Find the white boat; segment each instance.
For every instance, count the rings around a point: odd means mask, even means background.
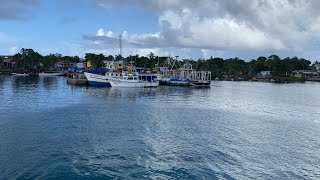
[[[84,72],[85,75],[90,85],[90,86],[107,87],[111,87],[111,85],[107,77],[108,76],[97,74],[86,72]]]
[[[30,74],[26,73],[11,73],[11,75],[16,76],[28,76]]]
[[[159,81],[157,80],[157,76],[152,74],[148,75],[150,74],[139,75],[135,73],[129,73],[131,74],[124,73],[122,77],[118,78],[111,78],[113,77],[108,78],[112,87],[155,87],[159,86]]]
[[[39,73],[39,76],[62,76],[66,74],[62,72],[51,73],[47,73],[41,72],[43,73]]]

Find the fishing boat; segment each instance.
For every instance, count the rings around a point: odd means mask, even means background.
[[[106,68],[99,68],[101,69],[97,69],[86,72],[84,72],[84,74],[89,83],[90,86],[101,87],[111,87],[111,85],[105,73],[110,70]]]
[[[123,75],[119,78],[108,77],[110,83],[112,87],[155,87],[159,86],[159,82],[156,75],[152,74],[146,74],[140,75],[136,73],[123,73]]]

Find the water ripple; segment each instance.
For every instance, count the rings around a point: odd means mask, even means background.
[[[320,97],[317,93],[320,84],[312,83],[283,85],[264,83],[238,82],[213,82],[211,88],[203,89],[184,87],[171,87],[163,86],[156,88],[97,88],[69,86],[63,77],[39,78],[0,76],[0,179],[316,179],[320,178],[320,148],[319,107]]]

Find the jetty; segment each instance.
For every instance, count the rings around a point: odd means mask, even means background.
[[[163,67],[160,67],[158,72],[159,76],[160,85],[186,86],[194,86],[205,87],[209,87],[211,83],[211,71],[197,71],[192,68],[192,64],[187,60],[186,60],[181,68],[176,68],[178,67],[177,65],[178,61],[177,59],[167,58],[167,59],[164,63]]]
[[[83,73],[69,73],[67,78],[67,82],[68,84],[77,85],[88,85],[88,81],[86,77],[85,77]]]

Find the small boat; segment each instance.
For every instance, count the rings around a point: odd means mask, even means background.
[[[194,81],[190,82],[190,85],[194,87],[210,87],[211,81]]]
[[[62,76],[66,74],[63,72],[55,72],[47,73],[43,72],[38,74],[40,75],[38,76]]]
[[[156,75],[152,74],[149,75],[149,74],[138,75],[137,73],[123,73],[123,75],[119,78],[114,78],[110,77],[108,78],[112,87],[157,87],[159,86],[159,82]]]
[[[16,76],[29,76],[29,74],[27,73],[11,73],[11,75]]]

